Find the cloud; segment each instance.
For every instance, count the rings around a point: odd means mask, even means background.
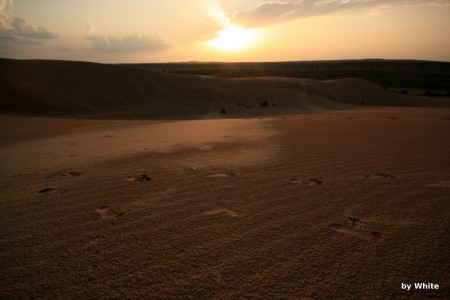
[[[95,30],[95,26],[91,22],[87,22],[86,25],[85,35],[87,36],[91,36],[94,35]]]
[[[235,24],[247,27],[264,27],[296,19],[319,16],[339,14],[344,14],[348,15],[367,12],[393,10],[414,6],[450,6],[450,1],[446,0],[321,0],[317,1],[309,0],[300,0],[296,1],[275,1],[263,2],[256,6],[254,9],[235,13],[232,22]]]
[[[58,37],[58,34],[50,32],[47,28],[41,27],[35,28],[29,24],[28,24],[26,20],[22,18],[14,18],[12,22],[11,23],[12,29],[13,27],[13,32],[16,36],[25,37],[36,39],[52,39]]]
[[[3,28],[7,27],[12,17],[12,4],[13,6],[12,0],[0,0],[0,29]]]
[[[136,52],[153,51],[164,50],[170,47],[163,41],[163,40],[160,36],[156,34],[152,34],[140,36],[136,35],[132,35],[121,38],[111,36],[105,37],[95,34],[95,26],[91,23],[87,23],[85,39],[90,41],[94,49],[101,51],[108,52],[133,53]]]
[[[15,44],[18,45],[39,45],[41,40],[58,38],[58,34],[52,32],[48,29],[44,27],[35,27],[27,22],[24,18],[14,17],[13,10],[13,0],[0,0],[0,48],[7,48]]]

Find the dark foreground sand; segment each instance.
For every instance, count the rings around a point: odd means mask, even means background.
[[[0,298],[95,299],[392,299],[450,299],[450,293],[450,155],[450,109],[365,107],[343,111],[261,119],[164,122],[57,120],[1,117],[0,180],[2,194],[0,202]],[[439,290],[401,290],[401,283],[439,283]],[[64,129],[55,131],[53,122],[64,122]],[[31,128],[40,134],[30,134]]]

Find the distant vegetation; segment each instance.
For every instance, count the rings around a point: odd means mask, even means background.
[[[369,60],[315,61],[299,62],[273,62],[251,63],[201,63],[197,62],[185,63],[132,64],[128,66],[177,74],[198,75],[207,75],[227,78],[246,77],[288,77],[309,78],[319,80],[324,80],[353,77],[366,79],[394,92],[412,95],[422,95],[431,97],[442,96],[450,96],[450,62],[440,62],[405,60],[383,60],[371,59]]]

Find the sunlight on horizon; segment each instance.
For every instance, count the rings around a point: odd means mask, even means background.
[[[0,39],[0,57],[16,59],[46,59],[77,60],[110,63],[167,62],[182,61],[273,61],[328,60],[374,58],[450,61],[448,28],[450,28],[450,0],[433,0],[395,1],[387,8],[384,1],[354,1],[332,0],[315,1],[233,0],[189,0],[155,1],[139,0],[125,1],[95,0],[59,1],[57,6],[53,0],[30,1],[22,0],[0,0],[0,31],[4,30],[4,37]]]
[[[208,52],[220,52],[224,54],[229,53],[237,53],[246,50],[254,45],[258,39],[260,34],[260,29],[251,29],[243,28],[232,23],[232,19],[224,10],[222,6],[217,2],[210,2],[204,5],[204,11],[205,15],[202,19],[209,19],[213,27],[212,26],[213,33],[201,43],[208,48]]]
[[[245,50],[253,46],[257,41],[260,35],[258,30],[252,29],[247,29],[234,25],[230,24],[225,27],[222,31],[218,32],[217,36],[213,39],[208,42],[209,46],[216,50],[226,52],[237,52]]]

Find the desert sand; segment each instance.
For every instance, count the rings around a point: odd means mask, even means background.
[[[448,206],[450,191],[450,110],[444,100],[411,99],[413,105],[434,107],[407,107],[409,97],[393,95],[365,81],[354,79],[326,82],[290,79],[210,79],[224,85],[222,97],[215,102],[203,97],[181,97],[200,77],[177,77],[175,86],[186,82],[186,87],[174,88],[172,79],[157,87],[171,86],[172,104],[153,111],[167,94],[142,99],[145,105],[129,102],[137,108],[122,114],[118,103],[109,103],[110,113],[103,113],[101,102],[64,100],[52,102],[55,89],[36,85],[32,72],[14,68],[21,84],[40,86],[35,89],[8,89],[11,105],[2,97],[2,110],[9,115],[0,115],[0,172],[2,196],[0,202],[1,298],[94,299],[450,299],[450,213]],[[438,283],[439,289],[404,291],[401,283]],[[261,95],[270,93],[268,103],[277,102],[275,107],[258,107]],[[198,93],[215,95],[219,88],[208,85]],[[363,97],[379,106],[353,106]],[[33,91],[42,96],[22,98],[21,93]],[[62,103],[68,110],[58,114],[54,108]],[[185,109],[181,102],[187,99],[194,101]],[[226,106],[228,113],[224,117],[218,110]],[[147,78],[173,77],[162,73]],[[236,85],[246,86],[241,96]],[[38,98],[46,108],[34,106]],[[161,112],[164,118],[153,118]]]

